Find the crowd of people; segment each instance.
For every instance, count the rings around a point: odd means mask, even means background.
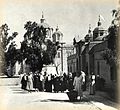
[[[67,74],[65,72],[62,76],[55,74],[56,75],[49,74],[48,75],[45,71],[44,74],[41,73],[37,71],[35,73],[29,72],[28,74],[24,73],[21,77],[21,89],[26,90],[30,92],[34,91],[38,91],[53,92],[57,93],[59,92],[63,92],[67,90],[70,91],[76,91],[77,93],[77,97],[79,97],[80,101],[83,96],[83,91],[87,90],[86,89],[86,75],[82,70],[81,73],[77,73],[75,76],[71,73]],[[94,90],[95,86],[94,88],[95,79],[92,75],[92,80],[90,82],[90,94],[94,94],[95,91]]]
[[[100,82],[97,77],[96,79],[94,74],[93,74],[90,76],[89,81],[86,81],[86,75],[82,70],[80,73],[76,73],[76,75],[71,74],[73,73],[66,74],[65,72],[62,76],[55,74],[56,75],[51,74],[47,74],[45,71],[44,74],[41,73],[37,71],[35,73],[31,72],[27,73],[27,74],[25,73],[21,75],[21,89],[26,90],[29,92],[36,91],[54,92],[56,92],[54,93],[63,92],[67,90],[70,92],[70,91],[77,92],[77,97],[79,97],[80,101],[83,96],[83,91],[87,90],[86,89],[86,82],[89,82],[89,93],[90,95],[94,95],[95,93],[95,83],[96,83],[96,87],[100,87],[98,86],[97,85],[100,85],[101,82]],[[102,79],[101,81],[104,83],[104,82]]]
[[[66,75],[65,72],[62,76],[56,75],[58,74],[53,75],[51,74],[47,74],[45,71],[44,74],[40,73],[37,71],[33,74],[32,72],[28,73],[29,74],[24,73],[21,78],[21,88],[30,92],[35,91],[40,91],[53,92],[57,93],[58,92],[63,92],[67,90],[69,90],[69,91],[73,89],[73,79],[74,79],[72,75],[73,74],[70,74]]]

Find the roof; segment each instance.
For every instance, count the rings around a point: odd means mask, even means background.
[[[99,41],[104,40],[104,36],[100,36],[95,39],[95,40]]]
[[[103,27],[100,26],[96,27],[93,31],[93,32],[104,31],[105,29]]]
[[[61,31],[57,31],[52,34],[55,35],[63,36],[63,33],[59,32]]]
[[[84,54],[85,53],[87,48],[88,48],[88,43],[87,43],[83,45],[81,49],[81,54]]]
[[[84,52],[85,54],[87,47],[89,52],[93,47],[102,42],[103,41],[92,41],[94,42],[86,43],[83,47],[81,53],[82,54],[84,54]],[[89,45],[89,46],[88,47],[88,45]]]
[[[89,53],[93,53],[93,52],[105,50],[106,47],[107,49],[107,41],[102,41],[102,42],[95,45],[89,50]]]
[[[96,38],[95,40],[97,41],[101,41],[105,39],[108,35],[107,34],[105,35],[104,33],[103,35]]]
[[[50,28],[50,26],[46,23],[42,22],[44,23],[39,23],[38,25],[39,27]]]
[[[87,33],[85,37],[92,37],[92,33],[88,34]]]
[[[85,48],[87,47],[83,46],[82,46],[81,50],[81,54],[83,54],[85,52]]]

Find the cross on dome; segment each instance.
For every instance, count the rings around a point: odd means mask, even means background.
[[[45,20],[43,10],[42,12],[42,18],[40,19],[41,21],[42,24]]]
[[[56,31],[60,30],[59,29],[58,25],[57,24]]]
[[[99,14],[98,26],[101,26],[102,23],[101,22],[100,16]]]

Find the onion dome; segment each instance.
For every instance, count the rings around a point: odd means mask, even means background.
[[[37,25],[40,27],[46,28],[47,29],[48,28],[49,30],[50,26],[46,23],[45,24],[45,20],[43,12],[42,13],[42,18],[40,20],[41,22]]]
[[[103,35],[105,31],[105,29],[101,26],[102,24],[100,18],[100,17],[99,15],[98,26],[94,29],[93,34],[93,39],[94,41],[97,37],[102,36],[103,36]]]
[[[93,41],[92,40],[92,38],[93,34],[92,36],[91,26],[89,24],[89,28],[88,33],[85,37],[85,42]]]
[[[52,38],[53,38],[53,42],[61,42],[62,41],[63,33],[59,31],[58,25],[56,29],[57,30],[53,33]]]

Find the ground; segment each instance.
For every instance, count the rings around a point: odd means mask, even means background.
[[[83,101],[71,102],[70,102],[66,93],[57,93],[39,92],[35,92],[29,93],[26,91],[21,90],[18,78],[4,78],[0,79],[0,84],[1,96],[0,94],[2,101],[1,99],[0,106],[1,110],[21,110],[28,110],[26,109],[33,110],[57,110],[55,109],[62,110],[66,109],[69,110],[106,110],[117,110],[117,103],[111,101],[104,92],[96,92],[96,95],[89,95],[89,92],[87,91],[84,92],[84,96],[82,100]]]

